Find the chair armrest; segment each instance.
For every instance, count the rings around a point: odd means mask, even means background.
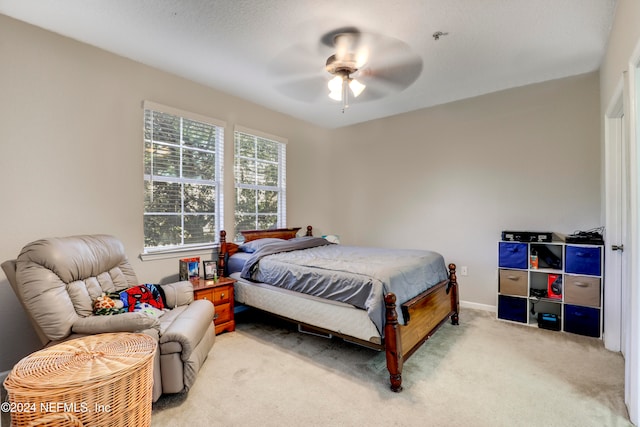
[[[192,352],[197,346],[213,321],[214,313],[214,307],[212,302],[208,300],[196,300],[191,303],[178,317],[171,323],[160,337],[160,345],[172,342],[177,342],[182,346],[181,359],[184,361],[188,360]]]
[[[152,328],[159,326],[159,321],[157,317],[150,316],[141,312],[128,312],[124,313],[105,316],[95,315],[79,318],[72,324],[72,332],[79,334],[94,334],[114,332],[137,332]]]
[[[178,306],[187,305],[194,301],[193,284],[189,281],[181,281],[172,283],[160,285],[165,294],[165,303],[168,308],[173,308]]]

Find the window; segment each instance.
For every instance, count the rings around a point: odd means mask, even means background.
[[[145,101],[144,106],[144,241],[145,252],[157,250],[205,246],[214,244],[222,226],[223,214],[222,194],[224,123],[214,120]]]
[[[265,229],[286,227],[286,140],[244,128],[236,127],[234,136],[235,154],[234,168],[236,200],[235,205],[235,241],[243,240],[240,231],[254,229]]]

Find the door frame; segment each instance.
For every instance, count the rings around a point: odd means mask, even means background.
[[[640,279],[638,245],[640,241],[639,206],[640,201],[638,175],[640,163],[640,134],[637,129],[640,122],[638,105],[640,101],[640,39],[638,41],[627,65],[627,71],[623,71],[622,79],[614,96],[604,118],[605,156],[607,160],[605,176],[605,211],[609,214],[610,188],[615,172],[611,170],[608,162],[612,143],[617,133],[612,129],[615,125],[613,112],[619,112],[618,98],[622,101],[624,118],[620,133],[620,138],[627,141],[628,169],[627,181],[628,201],[628,228],[626,232],[625,255],[627,276],[625,287],[621,286],[620,298],[625,298],[623,302],[626,309],[620,303],[616,312],[615,301],[605,301],[605,314],[608,308],[611,316],[620,312],[621,328],[620,341],[625,360],[625,400],[631,422],[638,425],[640,409]],[[607,286],[615,293],[616,282],[612,282],[616,273],[612,272],[613,276],[607,279]],[[605,346],[615,339],[615,334],[610,340],[605,340]],[[605,324],[605,337],[611,325]],[[607,226],[613,218],[606,216]],[[613,197],[621,197],[621,193],[617,193]]]
[[[621,78],[605,115],[604,123],[605,145],[605,248],[605,274],[606,282],[604,288],[604,332],[603,336],[605,347],[613,351],[623,351],[625,347],[624,343],[623,320],[625,310],[623,306],[623,291],[622,286],[623,280],[621,256],[617,252],[611,251],[611,246],[622,244],[624,229],[622,222],[623,214],[621,208],[625,202],[622,176],[629,176],[619,170],[625,144],[624,127],[625,102],[623,101],[624,83]]]

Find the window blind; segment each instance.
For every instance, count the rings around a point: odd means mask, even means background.
[[[222,227],[223,215],[222,190],[224,135],[224,123],[201,116],[152,103],[144,102],[144,245],[146,251],[213,244],[216,240]]]
[[[254,229],[264,229],[286,227],[286,140],[278,137],[241,127],[236,127],[234,134],[234,172],[236,197],[235,210],[235,241],[243,240],[240,231]]]

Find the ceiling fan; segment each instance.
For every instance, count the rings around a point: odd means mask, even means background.
[[[329,81],[327,85],[330,91],[329,98],[338,101],[342,101],[343,111],[349,107],[349,98],[351,94],[355,99],[364,91],[366,85],[357,80],[353,75],[366,65],[369,58],[369,48],[359,44],[360,34],[356,29],[344,29],[337,33],[325,35],[322,40],[324,44],[332,44],[335,48],[336,53],[332,54],[326,61],[325,67],[327,72],[334,76]]]
[[[344,27],[330,31],[321,36],[319,45],[315,48],[302,44],[293,45],[287,49],[272,62],[271,71],[284,81],[275,87],[282,93],[292,98],[307,102],[314,102],[327,97],[341,103],[343,113],[348,107],[352,98],[362,102],[378,99],[406,89],[418,78],[422,71],[423,63],[421,58],[405,43],[397,39],[372,32],[364,32],[354,27]]]

